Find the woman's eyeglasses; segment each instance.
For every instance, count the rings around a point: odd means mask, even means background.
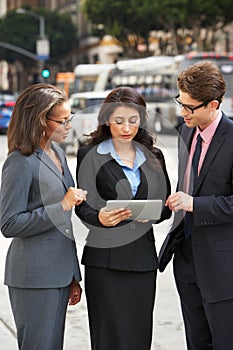
[[[62,121],[60,121],[48,118],[46,119],[52,121],[63,126],[64,127],[66,127],[71,123],[74,116],[74,115],[75,114],[71,115],[69,119]]]

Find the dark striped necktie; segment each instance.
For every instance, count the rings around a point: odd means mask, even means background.
[[[198,177],[198,167],[201,153],[202,147],[202,139],[200,134],[198,134],[196,144],[195,149],[192,160],[192,168],[190,174],[190,186],[193,186],[192,191],[189,193],[193,193],[195,192],[196,184]],[[191,217],[191,213],[189,212],[187,212],[184,219],[184,228],[185,236],[187,239],[190,235],[190,229]]]

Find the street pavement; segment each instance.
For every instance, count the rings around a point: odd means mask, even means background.
[[[172,264],[170,263],[164,273],[158,273],[156,299],[155,304],[154,315],[153,338],[151,350],[186,350],[185,346],[184,329],[181,314],[178,295],[175,287],[172,269]],[[0,233],[0,350],[17,350],[16,331],[9,303],[7,287],[3,285],[5,259],[8,247],[11,240],[5,238]],[[91,350],[90,346],[88,322],[85,294],[83,290],[81,302],[75,306],[68,306],[65,334],[64,350]],[[73,215],[74,228],[78,254],[79,260],[81,259],[82,250],[85,242],[86,233],[85,229],[77,218]],[[170,225],[170,220],[155,226],[155,231],[156,247],[158,252],[165,237]],[[176,170],[176,164],[174,167],[174,156],[164,148],[165,156],[173,190],[176,182],[175,176]],[[68,160],[72,173],[75,174],[75,158],[69,158]],[[0,156],[0,172],[4,158],[2,154]],[[83,289],[83,280],[81,283]],[[81,269],[83,273],[83,265]]]
[[[172,273],[172,263],[168,267],[163,273],[158,273],[156,300],[154,312],[154,321],[152,350],[185,350],[184,332],[180,309],[179,301]],[[16,350],[17,348],[15,327],[8,298],[7,286],[3,286],[4,266],[7,249],[10,243],[10,239],[7,239],[0,235],[0,323],[0,349],[5,350]],[[85,292],[83,292],[81,302],[75,306],[68,306],[65,335],[64,350],[90,350],[88,322],[86,305]],[[159,248],[164,237],[163,231],[166,225],[161,225],[160,229],[155,229],[156,245]],[[79,258],[81,258],[83,244],[77,244]],[[83,289],[83,282],[81,282],[82,287]],[[83,272],[83,266],[81,268]]]

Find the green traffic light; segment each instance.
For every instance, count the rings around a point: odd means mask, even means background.
[[[47,69],[43,69],[41,73],[42,77],[44,78],[48,78],[50,75],[50,71]]]

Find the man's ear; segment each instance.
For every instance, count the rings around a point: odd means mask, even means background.
[[[219,105],[220,104],[218,100],[212,100],[209,104],[212,110],[213,108],[214,110],[218,109]]]

